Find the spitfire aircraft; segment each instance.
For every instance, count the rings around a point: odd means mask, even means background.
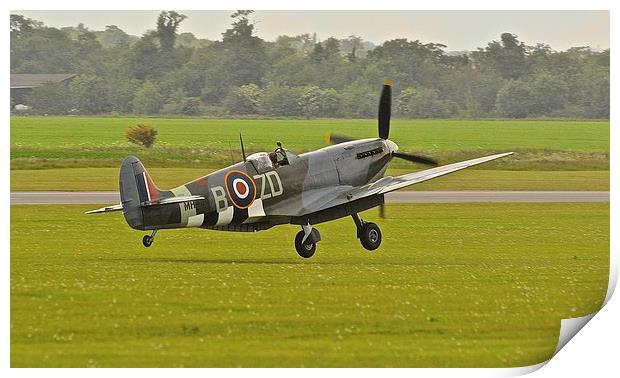
[[[440,166],[434,160],[421,156],[400,152],[397,144],[388,139],[391,109],[391,82],[385,80],[379,102],[378,123],[378,137],[359,140],[328,134],[328,140],[332,145],[318,150],[297,155],[278,142],[275,151],[254,153],[246,157],[240,134],[243,161],[170,190],[161,190],[156,186],[140,160],[130,155],[121,163],[119,183],[121,203],[88,212],[95,213],[122,211],[130,228],[152,232],[143,237],[143,246],[150,247],[158,230],[189,227],[197,227],[221,231],[254,232],[285,224],[292,224],[302,226],[295,238],[296,252],[305,259],[312,256],[321,237],[315,225],[351,215],[355,224],[357,237],[365,249],[373,251],[380,246],[382,239],[380,228],[374,223],[362,220],[358,213],[377,206],[383,208],[384,194],[472,166],[513,154],[508,152]],[[384,176],[389,163],[394,157],[436,167],[395,177]]]

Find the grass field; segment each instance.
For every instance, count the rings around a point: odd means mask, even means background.
[[[546,360],[555,350],[561,318],[582,316],[599,309],[606,291],[609,265],[609,204],[429,204],[389,206],[388,219],[380,221],[385,241],[379,250],[370,254],[358,245],[350,218],[318,226],[323,238],[313,259],[303,260],[295,254],[292,241],[298,227],[283,227],[252,234],[223,233],[201,230],[162,231],[151,249],[141,247],[141,233],[128,229],[120,214],[85,216],[82,211],[98,206],[11,206],[11,366],[373,366],[500,367],[528,365]],[[364,215],[372,221],[376,210]]]
[[[609,171],[521,171],[479,170],[469,169],[405,188],[409,190],[530,190],[601,191],[609,190]],[[119,168],[61,168],[63,169],[11,170],[11,191],[46,191],[50,190],[67,191],[117,191]],[[213,169],[193,168],[147,168],[156,183],[161,189],[169,189],[209,173]],[[413,169],[389,169],[388,175],[401,175],[409,172]]]
[[[183,167],[214,168],[229,164],[232,159],[239,160],[238,133],[242,131],[248,152],[274,149],[276,140],[282,141],[286,147],[296,152],[305,152],[325,146],[325,133],[330,131],[360,138],[377,136],[376,120],[256,120],[128,118],[64,117],[11,117],[11,169],[29,169],[75,167],[116,167],[124,156],[135,153],[149,167]],[[609,168],[609,121],[455,120],[393,120],[390,138],[399,144],[401,150],[422,153],[439,158],[444,163],[510,150],[518,152],[514,157],[487,164],[485,168],[512,170],[605,170]],[[125,141],[124,132],[127,127],[139,123],[149,123],[159,130],[157,146],[148,150],[130,145]],[[395,161],[393,167],[408,168],[410,163]]]

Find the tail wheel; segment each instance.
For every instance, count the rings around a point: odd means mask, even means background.
[[[301,257],[305,258],[309,258],[313,256],[316,250],[316,243],[309,242],[308,240],[302,243],[302,241],[305,235],[304,230],[297,233],[295,240],[295,247],[297,252]]]
[[[377,249],[380,245],[382,240],[381,232],[378,226],[375,223],[369,222],[363,224],[359,231],[358,236],[363,247],[368,250],[372,251]]]
[[[145,247],[149,247],[152,245],[154,238],[148,235],[144,235],[142,240],[143,244]]]

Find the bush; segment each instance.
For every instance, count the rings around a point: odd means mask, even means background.
[[[138,124],[128,128],[126,132],[126,137],[129,142],[143,146],[149,148],[154,144],[158,132],[154,127],[147,125],[142,124]]]

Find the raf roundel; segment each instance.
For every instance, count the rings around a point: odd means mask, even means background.
[[[240,171],[230,171],[225,175],[226,191],[235,207],[242,209],[248,208],[253,202],[256,196],[256,186],[254,181],[251,177]]]

